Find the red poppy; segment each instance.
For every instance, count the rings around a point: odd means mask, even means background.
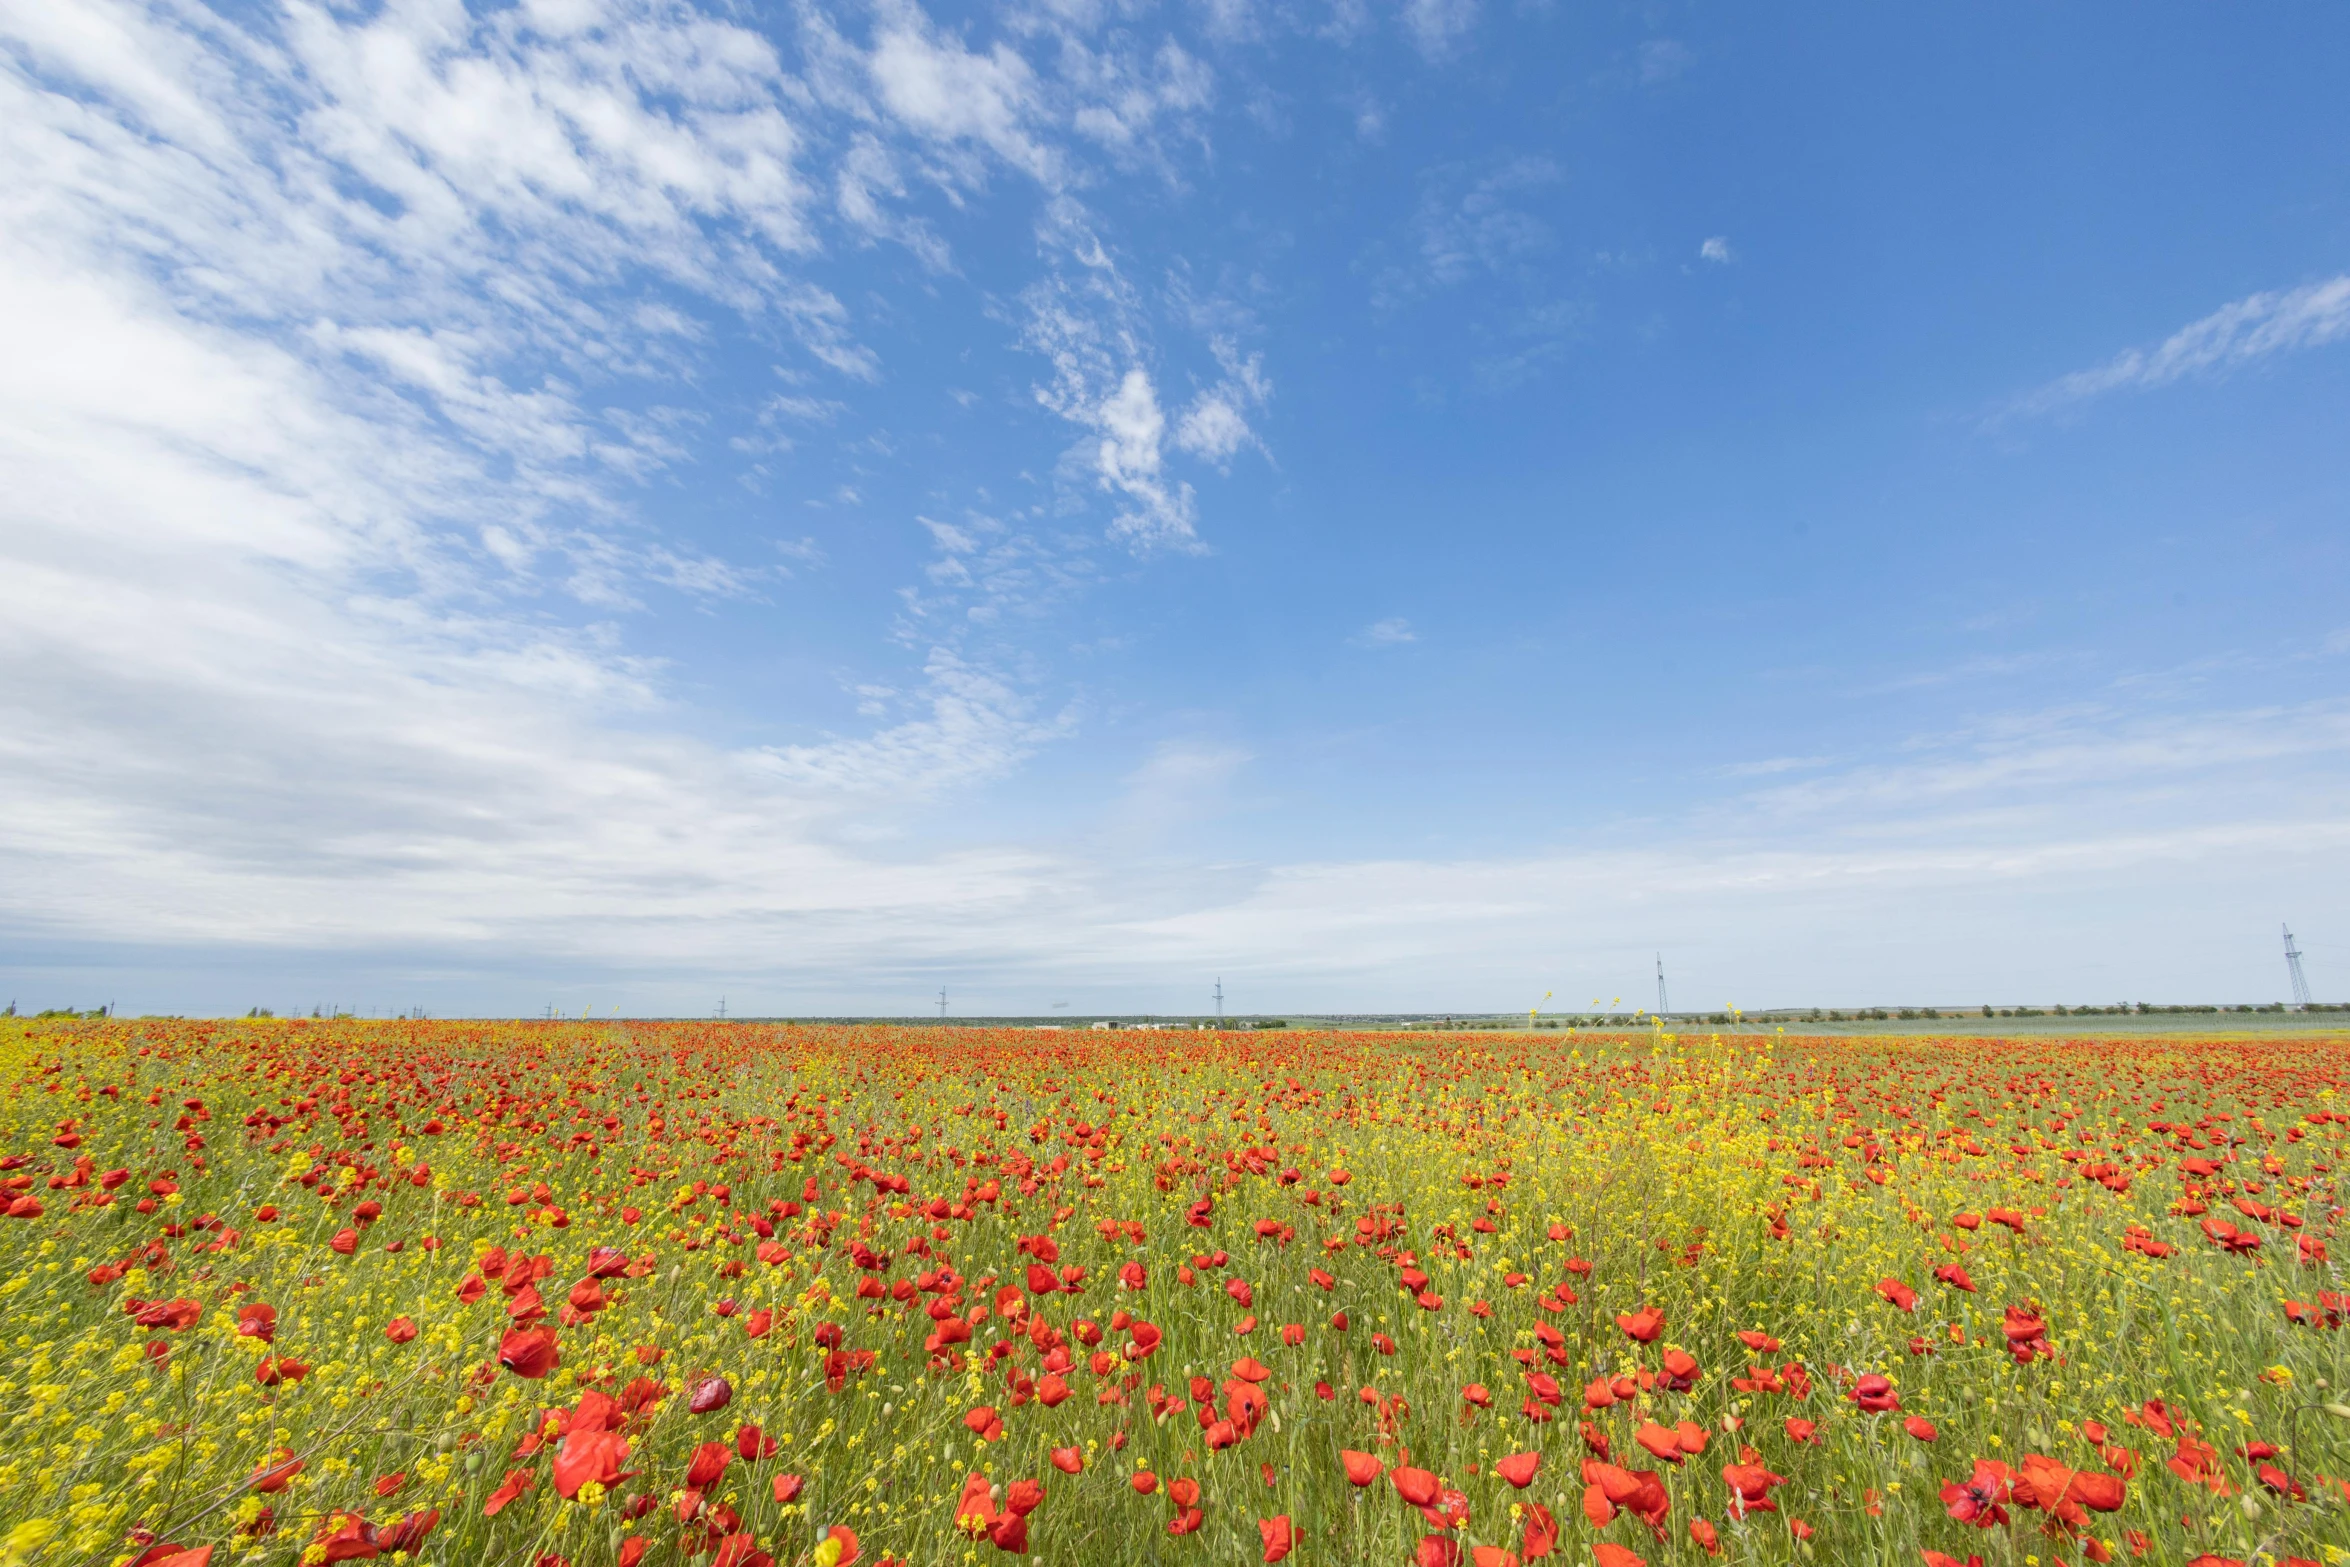
[[[1880,1374],[1873,1373],[1862,1376],[1847,1396],[1862,1410],[1875,1413],[1899,1410],[1899,1399],[1889,1379]]]
[[[1636,1313],[1619,1313],[1615,1319],[1619,1327],[1628,1337],[1641,1344],[1652,1343],[1660,1336],[1666,1324],[1665,1314],[1661,1308],[1649,1306]]]
[[[1349,1482],[1358,1488],[1368,1486],[1380,1476],[1385,1467],[1383,1461],[1374,1455],[1353,1450],[1342,1450],[1341,1457]]]
[[[379,1551],[374,1534],[363,1515],[341,1511],[330,1516],[313,1536],[303,1555],[303,1561],[323,1564],[375,1558]]]
[[[1555,1519],[1547,1507],[1534,1503],[1527,1503],[1524,1534],[1521,1543],[1521,1549],[1524,1559],[1530,1562],[1554,1554],[1559,1537],[1559,1529]]]
[[[273,1387],[292,1382],[299,1382],[312,1372],[312,1365],[292,1357],[265,1357],[255,1367],[255,1381],[263,1387]]]
[[[209,1567],[214,1547],[210,1544],[191,1549],[174,1544],[156,1544],[126,1563],[126,1567]]]
[[[697,1446],[688,1462],[684,1483],[688,1489],[706,1490],[720,1478],[735,1456],[727,1444],[721,1441],[705,1441]]]
[[[508,1330],[501,1341],[497,1363],[506,1371],[529,1380],[541,1379],[560,1365],[559,1343],[553,1331],[545,1328]]]
[[[1978,1459],[1974,1463],[1972,1475],[1966,1480],[1948,1483],[1941,1488],[1940,1495],[1952,1519],[1985,1528],[2007,1523],[2008,1515],[2003,1505],[2009,1498],[2013,1473],[2001,1462]]]
[[[388,1556],[400,1552],[415,1553],[439,1522],[441,1512],[437,1509],[419,1509],[406,1515],[396,1523],[375,1531],[375,1543],[380,1554]]]
[[[1619,1510],[1630,1512],[1659,1529],[1670,1507],[1670,1497],[1657,1474],[1651,1471],[1632,1471],[1597,1460],[1586,1460],[1583,1469],[1586,1485],[1583,1508],[1595,1527],[1604,1527]]]
[[[582,1421],[575,1418],[557,1453],[551,1471],[556,1492],[566,1500],[575,1498],[583,1485],[591,1481],[609,1490],[631,1473],[620,1468],[629,1451],[630,1442],[598,1421]]]
[[[508,1471],[499,1487],[486,1499],[483,1510],[483,1517],[492,1517],[530,1489],[535,1480],[535,1472],[525,1467]]]
[[[1729,1513],[1733,1519],[1742,1519],[1751,1513],[1776,1511],[1776,1505],[1768,1495],[1772,1489],[1787,1483],[1787,1478],[1773,1472],[1759,1463],[1750,1461],[1724,1466],[1721,1472],[1724,1481],[1730,1488]]]
[[[1514,1488],[1522,1490],[1532,1483],[1540,1467],[1540,1452],[1525,1452],[1508,1455],[1494,1462],[1493,1471]]]
[[[983,1474],[972,1473],[967,1478],[953,1515],[956,1528],[975,1538],[992,1527],[997,1515],[993,1500],[993,1488]]]
[[[1677,1465],[1684,1459],[1678,1432],[1645,1421],[1635,1431],[1634,1440],[1638,1445],[1662,1461]],[[1702,1432],[1698,1439],[1702,1447]]]
[[[773,1567],[771,1555],[758,1549],[756,1537],[747,1531],[736,1531],[722,1537],[711,1567]],[[536,1567],[551,1567],[542,1557]],[[559,1563],[554,1567],[567,1567]]]
[[[272,1459],[266,1460],[248,1478],[248,1488],[262,1494],[274,1494],[284,1490],[287,1485],[305,1466],[305,1461],[295,1457],[291,1449],[281,1447],[276,1450]]]
[[[1665,1352],[1660,1363],[1659,1382],[1673,1392],[1691,1392],[1702,1376],[1702,1369],[1697,1361],[1684,1351],[1673,1349]]]

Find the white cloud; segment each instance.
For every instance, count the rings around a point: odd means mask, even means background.
[[[978,548],[978,541],[972,533],[953,524],[939,521],[925,516],[916,519],[931,535],[942,552],[951,556],[966,555]]]
[[[2083,818],[2117,826],[2121,794],[2134,789],[2170,791],[2193,774],[2268,765],[2284,779],[2300,776],[2290,764],[2350,755],[2350,706],[2315,703],[2292,709],[2259,709],[2185,716],[2121,714],[2095,708],[2017,715],[1943,737],[1899,761],[1863,760],[1823,776],[1761,790],[1746,800],[1746,807],[1775,819],[1836,813],[1851,823],[1872,815],[1910,822],[1959,801],[1977,812],[2019,800],[2073,793],[2085,807],[2094,796],[2101,802]]]
[[[1558,182],[1562,172],[1549,158],[1516,156],[1472,178],[1460,165],[1436,168],[1423,177],[1421,197],[1410,229],[1415,255],[1409,264],[1390,266],[1373,281],[1373,303],[1392,309],[1436,290],[1454,287],[1480,276],[1527,273],[1529,263],[1554,247],[1552,228],[1520,203],[1524,194]]]
[[[1656,85],[1676,79],[1686,71],[1694,58],[1687,46],[1674,39],[1653,39],[1642,43],[1639,52],[1639,77],[1642,85]]]
[[[893,799],[932,795],[956,786],[1003,775],[1040,744],[1066,731],[1064,718],[1034,719],[1028,698],[1009,679],[966,662],[951,649],[932,649],[924,671],[927,713],[869,737],[757,749],[744,758],[751,770],[790,789],[790,797],[832,806],[850,805],[862,815]]]
[[[1726,236],[1712,236],[1704,240],[1700,247],[1699,254],[1702,259],[1713,263],[1727,265],[1736,258]]]
[[[1055,204],[1039,236],[1062,263],[1026,295],[1025,343],[1051,366],[1052,378],[1034,390],[1039,404],[1092,433],[1066,465],[1117,500],[1109,535],[1137,550],[1198,551],[1195,490],[1167,472],[1168,422],[1153,374],[1144,361],[1147,344],[1142,306],[1080,206],[1065,198]],[[1192,407],[1172,436],[1177,448],[1217,460],[1221,440],[1247,441],[1243,408],[1271,392],[1260,364],[1219,339],[1211,345],[1226,374],[1222,383]],[[1203,413],[1205,400],[1222,402],[1222,412]]]
[[[1247,411],[1268,402],[1272,386],[1263,372],[1261,354],[1243,358],[1229,339],[1215,339],[1212,348],[1227,374],[1214,386],[1200,393],[1185,413],[1175,432],[1175,444],[1183,450],[1221,466],[1245,447],[1260,444],[1247,421]]]
[[[1770,758],[1732,771],[1747,792],[1670,820],[1587,828],[1506,856],[1429,851],[1376,860],[1069,854],[1018,845],[938,848],[922,818],[1068,735],[1074,716],[971,631],[1065,603],[1097,568],[1017,505],[991,517],[936,504],[925,537],[952,570],[905,592],[906,673],[837,672],[847,731],[708,741],[673,672],[602,617],[666,591],[742,599],[825,557],[813,540],[777,539],[745,566],[658,536],[635,510],[641,484],[688,467],[708,436],[676,407],[711,346],[753,331],[788,348],[791,390],[761,411],[766,438],[841,423],[880,361],[856,330],[868,296],[820,292],[801,273],[825,234],[922,246],[902,206],[993,161],[1077,188],[1080,155],[1139,162],[1182,136],[1201,94],[1151,48],[1073,80],[898,16],[843,72],[855,90],[795,78],[762,35],[672,4],[530,4],[476,15],[421,1],[222,15],[85,0],[0,20],[0,721],[0,920],[10,946],[170,947],[250,973],[310,956],[482,974],[476,1004],[515,1006],[514,975],[540,966],[778,975],[777,991],[869,1006],[896,975],[1097,971],[1191,984],[1207,963],[1281,1001],[1423,1004],[1451,985],[1470,1003],[1547,987],[1561,965],[1701,953],[1713,994],[1766,1003],[1790,966],[1875,1000],[1970,953],[1979,970],[2095,994],[2075,932],[2093,923],[2143,971],[2202,986],[2230,929],[2257,925],[2267,968],[2273,910],[2325,905],[2350,863],[2343,785],[2350,719],[2338,706],[2180,717],[2047,714],[1853,758]],[[1198,507],[1182,465],[1237,455],[1271,387],[1228,322],[1170,344],[1089,216],[1048,182],[1047,280],[1021,300],[1023,339],[1046,367],[1040,404],[1083,434],[1079,467],[1131,543],[1195,545]],[[2246,300],[2063,394],[2156,384],[2339,338],[2340,282]],[[1509,271],[1549,240],[1511,194],[1545,177],[1524,168],[1435,192],[1417,287]],[[1250,764],[1239,744],[1168,744],[1125,779],[1122,822],[1146,830],[1215,817]],[[1417,635],[1397,616],[1356,636],[1392,648]]]
[[[1229,396],[1219,390],[1202,394],[1185,413],[1177,432],[1177,444],[1186,451],[1214,462],[1224,462],[1245,446],[1253,443],[1254,437],[1245,417]]]
[[[1182,826],[1210,817],[1224,809],[1233,780],[1253,757],[1239,746],[1196,740],[1171,740],[1158,743],[1143,764],[1124,778],[1124,792],[1112,811],[1112,828],[1131,843],[1155,840]]]
[[[1112,521],[1111,532],[1139,546],[1194,547],[1194,495],[1189,484],[1170,484],[1162,474],[1165,423],[1150,376],[1141,366],[1132,366],[1092,412],[1092,421],[1103,434],[1097,446],[1096,466],[1102,486],[1118,493],[1126,505]]]
[[[840,163],[835,182],[837,208],[844,221],[871,241],[890,240],[902,245],[932,272],[947,272],[953,267],[949,247],[921,220],[885,204],[885,200],[903,203],[908,189],[889,150],[874,136],[860,132],[853,138]]]
[[[633,655],[610,624],[566,624],[539,608],[558,586],[591,611],[626,609],[657,589],[739,599],[781,576],[653,536],[629,499],[647,475],[692,461],[700,416],[645,392],[689,385],[707,311],[775,328],[852,382],[878,373],[842,302],[793,273],[815,243],[794,88],[764,37],[673,4],[531,5],[476,16],[419,0],[353,14],[298,5],[246,32],[215,16],[92,0],[0,20],[0,507],[0,921],[17,937],[276,950],[606,952],[605,920],[621,908],[649,951],[698,962],[663,936],[727,911],[758,921],[1024,897],[1040,861],[1017,851],[882,862],[840,846],[935,793],[997,775],[1067,729],[1014,682],[949,645],[930,650],[906,720],[868,736],[731,748],[690,739],[660,663]],[[768,421],[835,418],[836,400],[796,393],[766,408]],[[823,559],[805,539],[774,546],[802,564]]]
[[[1406,31],[1422,54],[1432,60],[1441,60],[1451,55],[1477,21],[1477,0],[1403,0],[1402,19]]]
[[[1199,0],[1204,30],[1212,40],[1228,44],[1251,41],[1261,33],[1255,0]]]
[[[1139,366],[1128,369],[1116,388],[1096,409],[1095,419],[1105,433],[1100,448],[1100,470],[1105,482],[1124,488],[1136,483],[1156,480],[1161,468],[1161,448],[1165,425],[1149,374]]]
[[[1162,119],[1181,120],[1205,111],[1213,102],[1213,75],[1206,66],[1169,39],[1146,63],[1118,52],[1096,52],[1073,40],[1064,40],[1058,64],[1063,78],[1082,100],[1071,117],[1074,130],[1116,152],[1132,153],[1149,147]]]
[[[2011,402],[2003,414],[2029,416],[2051,413],[2113,391],[2161,387],[2191,375],[2226,370],[2277,354],[2320,346],[2350,335],[2350,274],[2284,291],[2256,293],[2234,302],[2180,329],[2153,349],[2130,349],[2102,366],[2066,375]]]
[[[920,11],[910,7],[896,13],[879,28],[867,67],[880,102],[901,121],[926,137],[945,143],[978,143],[1043,184],[1057,182],[1059,159],[1035,131],[1045,111],[1038,77],[1025,60],[1005,43],[984,54],[968,50],[956,39],[936,34]]]

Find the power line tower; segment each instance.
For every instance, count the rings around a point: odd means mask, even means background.
[[[1656,971],[1658,1002],[1657,1012],[1660,1018],[1669,1012],[1666,982],[1660,951],[1656,959]]]
[[[946,989],[942,987],[939,993],[938,1000],[939,1014],[942,1025],[946,1018],[948,1007],[948,998]]]
[[[2305,1009],[2311,1004],[2311,993],[2305,978],[2301,962],[2302,954],[2296,946],[2289,927],[2283,927],[2284,948],[2295,1006]]]
[[[1221,1020],[1224,1016],[1224,998],[1222,990],[1220,977],[1218,977],[1215,984],[1214,997],[1217,1019]]]
[[[727,1004],[726,999],[723,995],[717,1009],[717,1019],[724,1021],[727,1014]]]

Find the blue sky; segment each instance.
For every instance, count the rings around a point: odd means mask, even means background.
[[[1569,1007],[1650,996],[1661,950],[1682,1006],[2280,998],[2279,921],[2293,921],[2321,993],[2349,985],[2350,216],[2339,9],[2064,6],[1731,8],[1490,4],[638,5],[589,0],[223,7],[88,0],[0,18],[0,979],[22,1002],[167,1010],[426,1006],[436,1011],[916,1011],[944,985],[960,1011],[1199,1011],[1219,975],[1235,1010]]]

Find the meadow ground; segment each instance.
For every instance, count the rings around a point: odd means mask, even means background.
[[[0,1563],[714,1563],[1404,1563],[1989,1562],[2350,1562],[2350,1431],[2336,1184],[2350,1122],[2342,1037],[2014,1039],[1279,1033],[1206,1036],[720,1024],[13,1022],[0,1043]]]

